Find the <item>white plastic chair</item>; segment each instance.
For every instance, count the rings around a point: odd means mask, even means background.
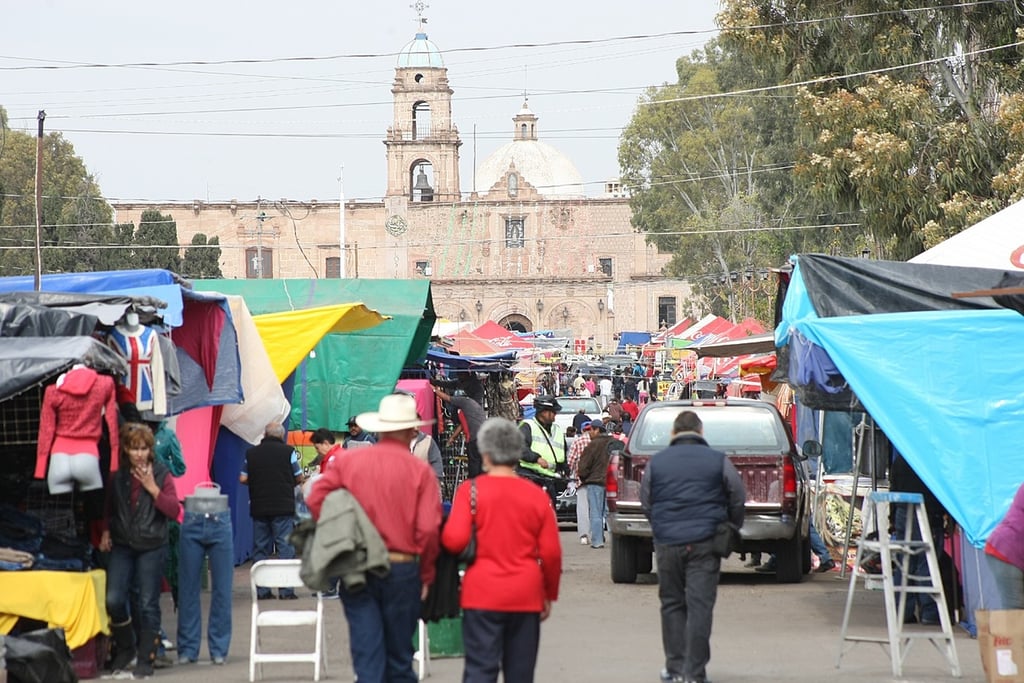
[[[262,663],[307,662],[314,664],[314,681],[320,681],[321,671],[326,672],[327,668],[322,594],[316,593],[316,609],[261,609],[261,604],[257,597],[257,586],[272,588],[289,588],[306,589],[300,577],[301,559],[273,559],[256,562],[251,568],[250,574],[252,607],[250,649],[249,682],[255,681],[258,666],[260,680],[263,678]],[[261,653],[260,629],[271,627],[291,627],[312,625],[315,629],[314,648],[313,652],[287,653]]]
[[[417,669],[418,680],[423,681],[429,674],[430,657],[429,642],[429,638],[427,625],[422,619],[418,621],[417,636],[418,646],[413,658]]]

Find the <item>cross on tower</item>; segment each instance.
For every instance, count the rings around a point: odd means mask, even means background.
[[[423,26],[427,23],[427,18],[422,15],[425,10],[430,5],[422,0],[418,0],[409,6],[417,13],[417,20],[419,23],[419,28],[422,33]]]

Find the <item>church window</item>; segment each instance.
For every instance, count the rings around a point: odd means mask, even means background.
[[[325,277],[329,279],[336,279],[341,277],[341,270],[340,266],[341,262],[339,257],[327,257],[325,261]]]
[[[611,277],[613,274],[613,261],[611,257],[604,257],[599,259],[599,268],[606,276]]]
[[[510,173],[508,179],[508,195],[511,197],[516,197],[518,193],[518,175],[515,173]]]
[[[429,102],[420,101],[413,104],[412,117],[412,140],[419,140],[428,138],[431,134],[431,114]]]
[[[506,248],[523,248],[525,241],[525,219],[522,217],[507,217],[505,225],[505,244]]]
[[[432,275],[432,268],[428,260],[417,260],[414,265],[415,275],[423,277],[428,277]]]
[[[658,319],[670,327],[677,322],[676,315],[676,297],[658,297]]]
[[[245,249],[246,269],[246,277],[252,279],[273,278],[273,257],[272,250],[268,247],[249,247]]]
[[[523,139],[527,139],[527,123],[526,125],[525,123],[521,125],[521,138]]]

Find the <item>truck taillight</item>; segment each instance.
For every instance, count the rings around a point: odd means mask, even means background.
[[[797,479],[795,465],[791,457],[785,457],[783,463],[783,510],[790,511],[796,507],[797,487]]]
[[[609,509],[613,511],[618,494],[618,480],[623,474],[620,455],[614,454],[610,457],[606,478],[606,499]]]

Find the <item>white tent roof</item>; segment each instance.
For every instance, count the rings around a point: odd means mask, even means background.
[[[967,266],[1005,270],[1024,270],[1024,201],[1013,204],[913,258],[909,262],[959,266]]]

